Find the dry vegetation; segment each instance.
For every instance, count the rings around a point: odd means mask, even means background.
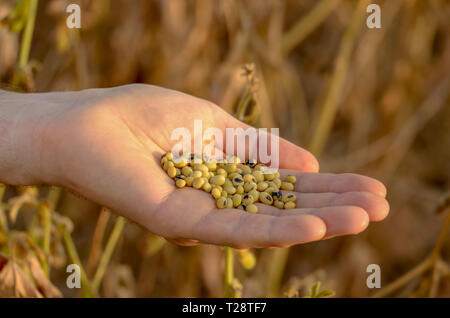
[[[250,271],[235,263],[236,287],[243,296],[305,296],[317,280],[340,297],[366,297],[374,294],[366,286],[366,266],[372,263],[381,264],[383,289],[374,295],[450,297],[450,236],[444,233],[449,224],[450,146],[450,3],[445,0],[374,1],[382,6],[382,29],[368,29],[364,25],[366,1],[274,1],[267,0],[181,1],[107,0],[85,1],[41,0],[38,7],[35,29],[29,61],[24,54],[20,34],[9,32],[4,19],[0,30],[0,80],[4,88],[32,91],[58,91],[110,86],[136,82],[165,86],[211,100],[231,112],[237,110],[240,116],[260,127],[279,127],[282,136],[313,151],[321,159],[321,171],[363,173],[380,179],[387,184],[391,213],[387,220],[370,226],[363,234],[293,247],[289,250],[255,250],[256,266]],[[59,189],[33,188],[17,189],[7,187],[0,210],[0,295],[58,296],[79,295],[65,286],[65,266],[79,257],[91,286],[83,294],[113,297],[224,296],[224,253],[219,247],[207,246],[184,248],[170,244],[80,198]],[[65,27],[65,9],[69,2],[81,3],[83,20],[81,32],[70,30]],[[250,83],[242,74],[242,65],[254,62],[256,79]],[[9,15],[16,0],[1,0],[0,20]],[[13,271],[20,274],[19,291],[4,282]],[[239,106],[248,94],[251,100],[243,111]],[[315,285],[311,295],[317,295],[319,286]]]

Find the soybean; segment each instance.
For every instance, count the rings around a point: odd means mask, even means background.
[[[282,191],[283,190],[293,191],[294,189],[294,185],[292,183],[286,182],[282,182],[281,187]]]
[[[294,209],[296,206],[297,205],[293,202],[286,202],[284,205],[284,209]]]
[[[272,196],[268,193],[266,192],[264,192],[259,195],[259,200],[263,203],[268,205],[272,205],[273,201],[273,200]]]
[[[203,184],[204,186],[205,180],[203,178],[197,177],[198,178],[194,178],[193,185],[194,188],[198,189],[202,188]]]
[[[291,175],[287,175],[285,178],[285,181],[291,183],[296,183],[296,177]]]
[[[258,207],[256,205],[252,204],[251,204],[246,207],[246,211],[249,213],[256,214],[258,211]]]
[[[182,188],[186,186],[186,181],[182,179],[178,179],[176,182],[176,186],[179,188]]]

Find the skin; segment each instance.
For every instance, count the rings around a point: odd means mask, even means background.
[[[216,127],[223,130],[227,127],[248,128],[212,103],[175,91],[148,85],[129,85],[115,88],[86,90],[78,92],[31,94],[18,94],[0,91],[0,181],[11,185],[52,184],[67,188],[136,222],[152,232],[180,245],[192,245],[203,243],[232,246],[236,248],[259,247],[282,247],[362,232],[371,221],[380,221],[387,216],[389,209],[384,185],[375,179],[355,174],[330,174],[318,173],[319,165],[313,155],[285,140],[280,140],[280,172],[283,177],[288,174],[297,176],[297,182],[294,191],[297,197],[297,209],[283,210],[258,203],[259,214],[251,214],[235,209],[216,209],[215,202],[208,193],[190,188],[177,189],[159,165],[160,156],[172,148],[176,141],[170,139],[172,130],[178,127],[185,127],[193,131],[194,118],[203,120],[203,128]]]

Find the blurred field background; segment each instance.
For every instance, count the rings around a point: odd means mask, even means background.
[[[169,0],[151,1],[100,0],[92,1],[40,0],[38,7],[30,58],[25,67],[19,67],[20,34],[10,32],[4,24],[0,27],[0,76],[2,88],[36,92],[74,90],[121,85],[136,82],[164,86],[213,101],[231,113],[249,88],[253,98],[253,124],[260,127],[280,127],[280,135],[314,152],[320,159],[322,172],[356,172],[380,179],[387,185],[391,214],[384,222],[371,224],[363,234],[293,247],[289,251],[277,249],[252,250],[257,259],[255,268],[247,271],[236,261],[235,273],[241,284],[243,297],[277,296],[290,297],[309,295],[311,286],[319,280],[323,288],[333,290],[337,297],[367,297],[375,294],[366,285],[366,265],[374,263],[381,266],[382,287],[395,283],[374,296],[427,297],[450,297],[450,237],[441,230],[448,226],[448,195],[450,178],[450,2],[443,0],[372,1],[381,6],[382,29],[368,29],[365,23],[369,1],[331,0],[314,1],[238,0]],[[70,232],[88,277],[94,277],[101,255],[112,252],[101,281],[99,297],[223,297],[224,253],[219,246],[181,247],[173,245],[127,221],[121,235],[114,215],[68,192],[55,189],[15,189],[8,187],[3,200],[5,212],[21,198],[20,212],[0,239],[0,251],[6,255],[11,252],[11,232],[26,230],[39,249],[45,226],[45,205],[36,211],[33,207],[36,198],[47,197]],[[72,262],[63,233],[52,227],[48,244],[50,280],[66,297],[80,296],[79,292],[66,288],[66,265]],[[71,3],[81,4],[83,28],[73,31],[66,27],[66,6]],[[255,81],[251,87],[242,75],[242,65],[254,63]],[[17,1],[0,0],[0,20],[8,16]],[[118,242],[114,249],[105,248],[112,232],[117,234]],[[40,293],[49,296],[59,294],[48,288]],[[15,241],[18,246],[29,244],[22,238]]]

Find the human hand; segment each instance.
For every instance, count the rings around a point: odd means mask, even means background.
[[[31,154],[23,165],[29,168],[28,178],[17,178],[15,183],[28,182],[54,184],[68,188],[131,219],[153,232],[181,245],[192,245],[200,242],[231,246],[239,248],[254,247],[288,246],[346,234],[356,234],[365,229],[370,221],[384,220],[390,207],[385,199],[386,189],[380,182],[365,176],[350,174],[335,175],[318,173],[318,163],[310,153],[280,138],[280,173],[296,175],[297,208],[292,210],[279,210],[272,206],[260,205],[258,215],[250,214],[237,209],[217,209],[214,201],[208,193],[190,188],[176,189],[172,181],[161,168],[159,162],[161,154],[171,149],[176,141],[170,139],[172,130],[183,126],[193,131],[194,120],[202,119],[204,128],[215,127],[223,130],[227,128],[248,127],[210,102],[174,91],[146,85],[130,85],[109,89],[97,89],[64,93],[32,94],[33,102],[42,110],[38,116],[27,114],[29,124],[28,133],[33,132],[35,142],[27,147]],[[28,136],[25,132],[18,135]]]

